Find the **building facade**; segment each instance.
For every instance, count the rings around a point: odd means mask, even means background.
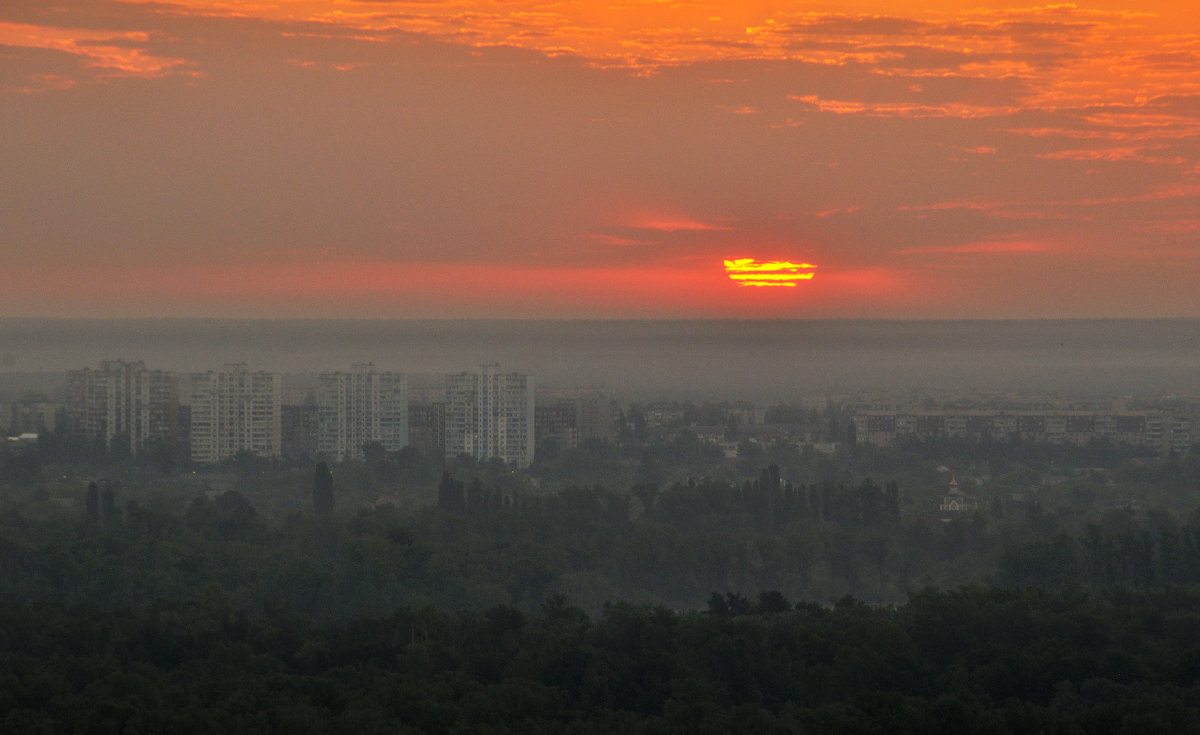
[[[481,366],[480,373],[461,373],[446,376],[445,443],[447,456],[469,455],[479,460],[500,459],[506,463],[526,467],[533,462],[535,437],[534,422],[534,377],[526,374],[502,372],[497,364]]]
[[[315,400],[290,404],[286,403],[281,406],[281,445],[283,458],[287,459],[307,461],[316,457],[318,452],[318,431],[319,409]]]
[[[373,364],[357,364],[348,372],[329,372],[321,374],[318,395],[318,453],[340,461],[363,458],[363,446],[369,443],[380,443],[386,451],[397,451],[408,444],[408,396],[406,375],[398,373],[377,371]]]
[[[409,445],[429,455],[444,455],[446,451],[446,404],[443,400],[433,402],[409,404]]]
[[[573,448],[578,446],[580,440],[579,421],[579,409],[577,400],[568,396],[554,399],[538,401],[535,407],[535,432],[537,442],[554,441],[562,448]]]
[[[47,431],[52,432],[56,431],[58,410],[61,406],[39,397],[23,399],[9,404],[0,404],[0,416],[6,419],[5,427],[9,436],[13,436],[30,433],[39,435]]]
[[[282,380],[279,374],[260,371],[251,372],[245,363],[230,363],[223,370],[193,374],[191,412],[191,459],[198,463],[214,463],[230,459],[243,450],[262,457],[274,458],[282,455],[281,408]]]
[[[593,389],[540,397],[535,407],[535,426],[537,442],[553,440],[562,448],[572,448],[591,440],[610,441],[616,438],[618,408],[611,394]]]
[[[142,361],[130,362],[111,360],[101,362],[100,368],[69,371],[67,377],[68,395],[65,407],[65,434],[69,440],[92,447],[110,450],[123,448],[136,457],[156,442],[180,439],[178,378],[171,372],[147,369]]]

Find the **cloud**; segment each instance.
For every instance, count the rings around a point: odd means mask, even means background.
[[[1191,235],[1200,234],[1200,218],[1192,216],[1188,213],[1177,215],[1176,219],[1144,224],[1143,229],[1148,232],[1170,235]],[[1190,257],[1200,258],[1200,249],[1193,247],[1169,250],[1171,255],[1186,254]]]
[[[631,247],[641,247],[658,244],[659,241],[638,239],[603,233],[587,233],[582,237],[609,246],[622,248]]]
[[[1016,254],[1043,253],[1054,249],[1041,242],[1016,240],[1001,240],[997,241],[976,242],[946,246],[926,246],[894,250],[891,252],[898,255],[937,254]]]
[[[1186,162],[1184,158],[1177,156],[1164,156],[1152,155],[1149,151],[1162,148],[1158,147],[1151,148],[1130,146],[1115,148],[1091,148],[1064,150],[1038,154],[1039,158],[1058,160],[1087,161],[1135,161],[1143,163],[1162,164],[1177,166]]]
[[[728,225],[708,222],[681,216],[638,215],[625,222],[625,226],[635,229],[645,229],[671,233],[684,232],[731,231],[732,227]]]
[[[852,205],[854,206],[845,207],[831,208],[817,211],[813,213],[815,217],[822,218],[829,217],[834,215],[849,214],[853,214],[863,209],[864,205]]]
[[[966,118],[992,117],[1012,114],[1015,108],[1009,107],[993,107],[959,103],[949,103],[934,105],[911,102],[867,102],[851,100],[822,99],[816,95],[805,95],[801,96],[788,96],[791,100],[809,105],[824,113],[876,117],[920,118],[943,117]]]
[[[186,60],[155,55],[149,52],[150,38],[147,33],[138,31],[112,32],[114,31],[43,26],[0,21],[0,46],[54,50],[79,57],[90,67],[103,70],[112,75],[138,76],[151,78],[160,76],[187,66]]]

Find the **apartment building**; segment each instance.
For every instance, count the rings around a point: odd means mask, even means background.
[[[229,363],[220,371],[192,374],[191,431],[191,459],[198,463],[216,463],[246,451],[262,457],[279,457],[282,452],[281,401],[282,387],[280,374],[261,371],[250,371],[246,363]]]
[[[479,373],[460,373],[446,376],[445,443],[447,456],[468,455],[480,460],[499,459],[518,466],[528,466],[534,458],[534,377],[526,374],[502,372],[498,364],[482,365]]]
[[[71,441],[108,450],[123,448],[135,457],[159,440],[176,440],[180,438],[179,415],[179,386],[177,376],[167,371],[150,370],[140,361],[107,360],[101,362],[99,369],[86,368],[68,372],[64,434]]]
[[[373,364],[355,364],[349,372],[326,372],[319,375],[318,406],[318,453],[338,460],[363,459],[363,446],[369,443],[380,443],[386,451],[397,451],[408,444],[408,402],[407,379],[404,374],[378,371]]]

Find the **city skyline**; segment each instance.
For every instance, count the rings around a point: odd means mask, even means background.
[[[760,445],[780,439],[820,444],[805,424],[821,425],[832,441],[894,446],[901,437],[966,439],[1004,443],[1012,441],[1090,446],[1099,441],[1146,448],[1164,455],[1189,453],[1198,402],[1170,395],[1137,402],[1126,396],[1105,400],[963,394],[940,402],[928,395],[882,398],[877,395],[809,396],[764,407],[751,402],[724,399],[700,404],[661,399],[628,403],[631,418],[625,416],[612,393],[603,389],[537,392],[533,375],[502,371],[500,364],[479,365],[479,371],[445,374],[441,399],[410,401],[405,374],[379,370],[371,363],[354,364],[349,371],[321,372],[315,391],[286,391],[282,374],[250,369],[246,363],[228,363],[221,372],[192,373],[190,395],[181,394],[177,373],[148,368],[142,361],[105,360],[96,368],[68,370],[60,404],[43,394],[1,404],[0,420],[11,418],[9,442],[55,430],[77,452],[116,456],[167,455],[182,444],[196,464],[213,464],[249,452],[268,459],[320,458],[335,462],[369,460],[369,445],[384,454],[411,447],[451,459],[464,456],[480,461],[498,460],[516,467],[530,467],[537,447],[548,441],[556,450],[578,447],[581,440],[613,441],[623,432],[644,433],[647,429],[691,431],[695,439],[732,451],[737,435]],[[824,421],[840,414],[851,418],[844,434]],[[409,428],[417,429],[417,441],[410,442]],[[17,423],[24,438],[10,432]]]
[[[205,0],[168,3],[17,0],[0,9],[0,130],[1,309],[7,316],[339,318],[1032,318],[1200,316],[1194,285],[1200,277],[1200,10],[1183,2],[928,2],[915,9],[895,1],[717,3],[457,2],[267,2],[236,6]],[[726,262],[754,264],[756,271],[736,277]],[[785,280],[787,288],[745,288]]]
[[[143,361],[102,360],[99,369],[77,368],[65,373],[65,391],[57,391],[59,403],[48,395],[32,393],[0,407],[0,428],[20,428],[22,434],[56,430],[61,412],[61,436],[77,451],[130,456],[170,452],[181,442],[195,464],[211,464],[230,460],[246,452],[265,458],[320,458],[338,462],[367,459],[370,445],[387,454],[411,446],[409,429],[415,429],[421,449],[453,458],[462,455],[527,467],[533,462],[535,446],[535,376],[501,370],[498,363],[480,365],[479,372],[445,373],[440,401],[424,396],[411,401],[407,374],[379,369],[372,363],[354,363],[349,370],[323,371],[297,386],[293,375],[286,386],[283,373],[254,369],[245,361],[228,363],[220,371],[190,372],[186,391],[181,391],[179,373],[147,368]],[[561,410],[552,419],[566,444],[573,447],[581,436],[611,438],[616,412],[600,410],[595,392],[575,394],[568,406],[554,398]]]

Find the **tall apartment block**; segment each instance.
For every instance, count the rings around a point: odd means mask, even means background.
[[[67,372],[68,395],[65,407],[64,433],[70,440],[110,450],[116,447],[125,447],[135,457],[157,441],[179,439],[179,401],[178,378],[172,373],[159,370],[148,370],[142,361],[129,362],[110,360],[101,362],[99,370],[87,368]]]
[[[516,373],[503,373],[497,364],[481,366],[481,372],[446,375],[445,442],[447,457],[465,454],[483,461],[496,458],[521,467],[529,466],[534,458],[534,380],[532,376]]]
[[[261,371],[251,372],[245,363],[230,363],[223,370],[192,374],[191,432],[191,459],[198,463],[213,463],[234,457],[239,451],[249,451],[261,457],[279,457],[281,453],[281,375]]]
[[[377,441],[386,451],[397,451],[408,444],[408,406],[407,379],[404,374],[378,371],[373,364],[357,364],[348,372],[327,372],[321,374],[318,395],[318,452],[339,461],[363,458],[363,445]]]

